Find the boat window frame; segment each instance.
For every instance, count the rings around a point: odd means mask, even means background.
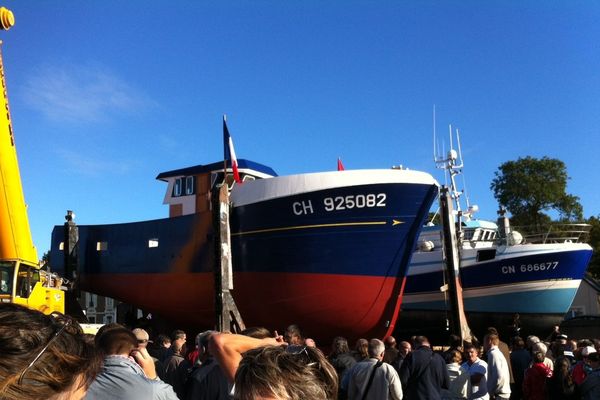
[[[215,185],[220,184],[223,182],[223,171],[214,171],[211,175],[211,190],[215,188]],[[236,184],[235,179],[233,173],[227,173],[225,176],[225,181],[227,185],[229,190],[231,190],[235,185]],[[246,175],[244,175],[244,179]]]
[[[195,193],[195,176],[191,175],[193,176],[185,176],[184,192],[186,196],[189,195],[194,195]]]
[[[180,197],[182,193],[183,186],[183,182],[182,177],[178,177],[180,178],[175,178],[173,186],[173,194],[172,192],[173,197]]]

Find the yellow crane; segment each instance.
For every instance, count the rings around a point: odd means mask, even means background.
[[[9,107],[2,55],[0,51],[0,81],[2,88],[2,93],[0,97],[0,302],[9,302],[21,304],[33,309],[39,310],[47,314],[57,311],[64,313],[64,293],[60,288],[62,281],[53,276],[40,267],[37,251],[32,240],[22,186]],[[13,13],[4,7],[0,7],[0,29],[7,30],[13,26],[15,21]]]

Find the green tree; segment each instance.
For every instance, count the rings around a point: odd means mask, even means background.
[[[40,265],[43,267],[47,267],[49,264],[50,257],[50,253],[49,251],[45,251],[43,255],[41,260],[40,261]]]
[[[439,210],[437,212],[433,213],[434,212],[429,212],[428,215],[426,222],[427,223],[431,222],[434,225],[441,225],[441,219],[440,215]]]
[[[511,221],[514,225],[544,225],[552,220],[544,211],[554,210],[558,212],[561,220],[566,221],[581,221],[583,217],[583,210],[578,197],[566,193],[566,187],[568,178],[565,165],[561,160],[545,157],[539,159],[529,156],[515,161],[508,161],[500,165],[490,186],[499,204],[507,209],[512,216]]]
[[[590,233],[589,242],[590,245],[593,249],[593,253],[592,258],[588,267],[588,272],[590,272],[596,279],[600,279],[600,215],[591,217],[585,222],[591,225],[591,229]]]

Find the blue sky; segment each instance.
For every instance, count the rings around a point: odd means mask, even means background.
[[[427,171],[444,180],[432,163],[432,106],[436,104],[438,133],[445,133],[450,122],[461,130],[467,187],[471,202],[480,205],[480,218],[496,218],[497,205],[489,186],[500,163],[526,156],[559,158],[566,163],[570,179],[567,191],[580,197],[586,217],[600,214],[600,198],[597,174],[600,169],[600,4],[586,1],[301,1],[76,1],[6,0],[1,4],[13,10],[17,23],[9,32],[1,32],[6,77],[19,159],[32,232],[40,255],[49,248],[52,226],[62,224],[66,209],[74,210],[79,224],[115,223],[166,217],[169,211],[162,203],[166,184],[153,180],[159,172],[217,161],[222,157],[221,115],[226,113],[238,156],[271,165],[280,175],[335,169],[338,155],[348,169],[383,168],[401,164],[412,169]]]

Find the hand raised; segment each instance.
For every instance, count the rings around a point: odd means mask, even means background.
[[[153,380],[157,378],[156,370],[154,361],[145,348],[141,347],[133,351],[132,355],[137,363],[141,366],[147,378],[151,379]]]

